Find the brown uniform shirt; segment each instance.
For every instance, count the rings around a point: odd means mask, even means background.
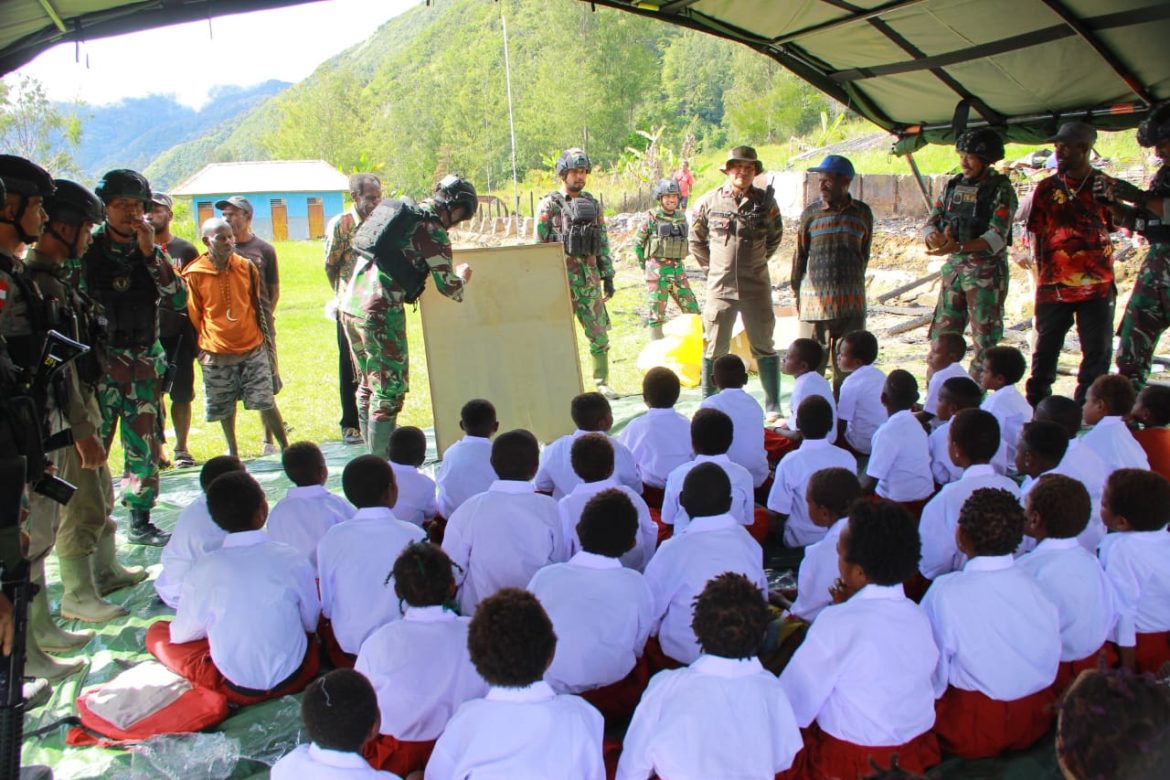
[[[690,235],[690,252],[707,275],[708,297],[736,300],[748,297],[771,296],[771,285],[767,262],[780,245],[783,231],[782,219],[777,203],[768,191],[752,186],[745,195],[737,198],[729,186],[724,186],[705,194],[694,207]]]

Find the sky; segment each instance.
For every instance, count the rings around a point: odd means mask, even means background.
[[[42,82],[51,99],[68,102],[80,99],[95,106],[154,93],[171,93],[180,103],[198,109],[206,102],[209,88],[220,85],[250,86],[272,79],[295,82],[307,77],[322,62],[366,38],[387,20],[418,4],[422,0],[326,0],[272,10],[212,18],[210,26],[206,20],[82,43],[79,60],[72,42],[54,47],[8,77],[30,75]],[[201,67],[200,63],[231,63],[231,68]]]

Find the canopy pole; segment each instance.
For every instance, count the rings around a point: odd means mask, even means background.
[[[508,36],[506,26],[506,17],[502,11],[501,15],[505,71],[507,91],[509,124],[510,132],[512,173],[514,193],[514,213],[518,216],[520,208],[520,197],[518,187],[518,179],[512,93],[511,87]]]
[[[905,156],[912,171],[927,208],[928,212],[933,208],[933,202],[930,195],[928,186],[913,157],[912,153],[907,153]]]
[[[68,29],[61,17],[49,0],[37,0],[43,9],[60,32],[65,33]]]

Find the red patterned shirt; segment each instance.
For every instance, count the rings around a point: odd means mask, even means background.
[[[1092,195],[1092,179],[1098,172],[1094,169],[1087,179],[1077,180],[1059,173],[1040,182],[1035,189],[1026,229],[1032,235],[1038,275],[1036,303],[1080,302],[1109,296],[1113,287],[1113,249],[1109,234],[1115,229],[1108,209],[1095,201]]]

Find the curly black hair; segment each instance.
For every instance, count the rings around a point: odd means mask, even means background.
[[[834,467],[819,470],[811,475],[806,486],[806,499],[831,511],[836,518],[846,517],[853,505],[861,496],[861,485],[854,471],[844,468]]]
[[[909,372],[902,369],[895,369],[888,374],[883,389],[883,393],[887,401],[894,409],[901,410],[910,409],[920,396],[917,381]]]
[[[614,558],[619,557],[633,548],[636,542],[639,525],[638,511],[629,496],[617,488],[610,488],[599,492],[586,503],[576,528],[581,548],[587,552]]]
[[[722,467],[713,462],[704,462],[694,467],[686,474],[679,499],[680,504],[691,518],[719,515],[730,512],[732,500],[730,479]]]
[[[833,426],[833,410],[827,399],[819,395],[810,395],[801,401],[796,411],[796,421],[801,434],[808,439],[823,439],[827,437]]]
[[[997,556],[1010,554],[1016,550],[1022,541],[1026,517],[1015,495],[1004,489],[984,488],[974,491],[964,503],[959,513],[958,524],[971,547],[970,556]]]
[[[359,753],[380,716],[375,689],[367,678],[360,673],[349,669],[337,669],[312,682],[307,688],[301,702],[301,714],[309,740],[324,749],[352,753]]]
[[[1107,479],[1103,494],[1103,502],[1112,514],[1123,517],[1136,531],[1154,531],[1166,526],[1170,518],[1170,481],[1158,473],[1143,469],[1124,468],[1115,470]]]
[[[841,535],[844,560],[861,567],[868,579],[874,584],[888,586],[900,584],[915,574],[921,557],[921,541],[916,520],[902,507],[890,501],[857,501],[850,510],[848,525]]]
[[[299,441],[291,444],[282,452],[281,460],[283,469],[288,477],[296,486],[303,487],[321,484],[321,474],[326,467],[326,463],[323,453],[315,443],[308,441]]]
[[[551,620],[536,597],[527,591],[515,588],[505,588],[480,602],[469,625],[468,646],[471,659],[481,677],[491,685],[512,688],[521,688],[541,680],[554,655],[557,639]]]
[[[497,413],[493,404],[485,399],[471,399],[464,404],[460,413],[461,422],[464,432],[470,435],[486,438],[491,436],[497,423]]]
[[[230,455],[221,455],[210,458],[206,461],[200,471],[200,487],[205,494],[212,482],[221,475],[233,472],[247,470],[238,457]]]
[[[1088,524],[1092,510],[1091,498],[1084,484],[1077,480],[1061,474],[1043,474],[1029,492],[1027,499],[1028,509],[1038,514],[1048,535],[1055,538],[1074,538],[1084,531]]]
[[[412,542],[405,547],[393,564],[391,575],[394,581],[396,594],[409,606],[420,607],[442,605],[450,601],[455,585],[452,561],[440,546],[427,542]]]
[[[347,463],[342,473],[342,485],[346,498],[358,509],[382,505],[387,490],[397,487],[394,472],[387,460],[377,455],[368,454],[359,456]]]
[[[503,480],[522,481],[531,480],[536,474],[539,467],[540,450],[538,441],[532,433],[524,429],[516,429],[499,435],[492,442],[490,462],[499,479]]]
[[[614,473],[614,448],[608,436],[602,433],[590,433],[577,437],[572,444],[570,454],[570,461],[574,472],[586,483],[597,482],[608,478]]]
[[[266,498],[263,490],[257,481],[246,471],[233,471],[217,477],[209,486],[207,492],[207,506],[212,519],[220,528],[229,533],[252,530],[255,516],[258,510],[266,505]]]
[[[951,442],[974,463],[989,463],[998,451],[1001,441],[1001,433],[998,421],[994,415],[981,409],[969,408],[957,412],[952,418],[948,433]]]
[[[705,654],[734,659],[751,658],[759,653],[771,616],[763,592],[743,574],[727,571],[709,580],[702,591],[694,600],[692,628],[700,646]]]
[[[841,342],[849,345],[851,357],[867,365],[876,361],[879,351],[878,341],[874,334],[866,330],[854,330],[842,337]]]
[[[1045,398],[1035,407],[1034,421],[1043,421],[1056,423],[1064,430],[1068,439],[1072,439],[1077,437],[1082,426],[1082,408],[1074,399],[1065,396],[1053,395]]]
[[[983,358],[985,366],[991,370],[992,374],[1003,378],[1005,385],[1014,385],[1022,379],[1027,370],[1027,360],[1017,348],[1009,346],[995,346],[984,351]]]
[[[712,368],[714,384],[720,389],[739,388],[746,384],[748,376],[746,367],[742,359],[733,353],[729,353],[715,359]]]
[[[691,435],[692,447],[697,455],[719,455],[727,452],[733,440],[734,428],[731,418],[725,413],[717,409],[709,408],[704,408],[696,411],[691,420]]]
[[[1137,396],[1131,380],[1121,375],[1106,374],[1099,377],[1093,382],[1088,391],[1089,395],[1103,403],[1109,416],[1124,416],[1129,414],[1133,407]]]
[[[954,362],[961,361],[968,351],[968,344],[962,334],[953,332],[944,332],[936,335],[934,341],[938,342],[946,354],[954,358]]]
[[[824,346],[813,338],[800,338],[793,340],[788,351],[794,353],[798,361],[804,363],[810,371],[816,371],[824,358]]]
[[[952,377],[944,381],[939,391],[939,398],[944,399],[958,410],[978,408],[984,397],[984,389],[970,377],[962,376],[960,377]]]
[[[648,370],[643,379],[642,387],[643,397],[648,406],[652,408],[672,408],[677,403],[681,389],[680,381],[677,375],[668,368],[657,366]]]
[[[426,460],[427,440],[426,435],[420,428],[413,426],[400,426],[393,431],[390,438],[388,453],[390,461],[397,464],[417,467],[422,465]]]
[[[1063,460],[1070,442],[1064,427],[1057,423],[1045,420],[1035,420],[1024,425],[1021,432],[1018,448],[1024,448],[1046,466],[1045,471],[1056,466]]]
[[[1151,384],[1142,389],[1138,396],[1142,406],[1149,412],[1148,424],[1158,427],[1170,426],[1170,386]]]
[[[577,395],[572,399],[570,408],[571,418],[578,429],[585,431],[601,431],[605,419],[611,417],[612,411],[608,400],[600,392],[587,392]]]

